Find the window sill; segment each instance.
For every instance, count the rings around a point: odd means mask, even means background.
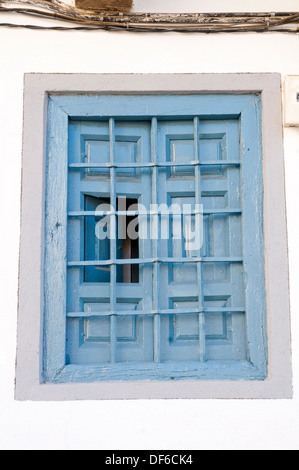
[[[167,381],[190,380],[194,381],[207,380],[225,380],[257,380],[261,381],[266,379],[266,372],[259,369],[249,362],[245,361],[207,361],[209,362],[199,364],[198,362],[163,363],[159,364],[147,363],[132,364],[100,365],[91,366],[81,365],[68,365],[61,371],[49,382],[58,383],[86,383],[103,382],[126,381],[136,382],[137,381]]]

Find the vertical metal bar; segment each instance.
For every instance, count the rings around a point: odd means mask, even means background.
[[[116,170],[113,166],[115,159],[115,122],[114,118],[110,118],[109,123],[110,151],[110,162],[112,166],[110,170],[110,201],[111,209],[113,213],[110,217],[110,257],[112,261],[115,261],[117,257],[117,233],[116,214],[117,206],[116,183]],[[117,270],[117,266],[113,263],[110,268],[110,308],[111,312],[116,312],[116,292]],[[117,326],[116,317],[113,313],[110,318],[110,327],[111,363],[116,363],[116,350],[117,334],[116,330]]]
[[[197,267],[198,298],[199,316],[199,357],[201,362],[204,362],[206,357],[206,342],[205,319],[205,315],[203,310],[204,304],[204,295],[203,272],[203,266],[202,262],[197,262]],[[195,160],[200,161],[200,122],[198,117],[194,117],[194,142]],[[196,205],[202,204],[201,191],[201,169],[200,165],[195,165],[195,201]],[[202,247],[198,256],[201,257],[202,253]],[[198,214],[194,217],[200,217],[200,214]]]
[[[157,363],[161,362],[161,318],[159,314],[156,314],[154,318],[154,361]],[[160,265],[156,262],[153,266],[153,310],[158,312],[160,307],[159,294]],[[158,259],[159,222],[158,215],[153,215],[151,219],[152,254],[153,259]],[[152,118],[151,135],[151,160],[153,163],[157,163],[158,157],[157,150],[157,128],[158,122],[156,117]],[[152,197],[151,195],[152,205],[158,205],[158,169],[156,166],[152,168]]]

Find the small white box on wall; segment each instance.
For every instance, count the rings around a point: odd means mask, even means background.
[[[284,89],[284,123],[286,127],[299,127],[299,75],[295,76],[287,76],[285,80]]]

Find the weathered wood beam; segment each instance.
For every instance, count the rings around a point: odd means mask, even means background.
[[[76,7],[86,10],[107,11],[112,11],[127,12],[131,10],[133,5],[133,0],[75,0],[76,4]]]
[[[185,14],[153,13],[138,13],[128,12],[83,10],[63,3],[59,0],[48,1],[44,0],[0,0],[0,12],[20,13],[32,16],[65,21],[77,26],[69,29],[90,29],[121,30],[141,32],[165,32],[169,31],[206,33],[229,32],[267,32],[274,31],[299,33],[299,13],[222,13],[218,14],[212,13]],[[66,27],[52,26],[36,26],[26,25],[34,29],[63,29]],[[10,25],[15,27],[19,25]]]

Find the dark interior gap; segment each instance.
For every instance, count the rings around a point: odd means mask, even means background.
[[[86,261],[104,261],[110,259],[110,242],[109,238],[102,240],[98,239],[96,235],[96,225],[102,222],[104,231],[108,230],[107,222],[105,227],[105,217],[89,217],[85,217],[84,230],[84,253]],[[117,259],[125,260],[126,259],[139,259],[139,239],[131,239],[128,235],[128,225],[135,220],[135,216],[118,216],[117,221]],[[110,267],[93,266],[85,268],[84,278],[85,282],[101,282],[110,283]],[[139,265],[121,265],[117,266],[117,283],[139,283]],[[109,211],[110,202],[110,198],[101,198],[85,195],[85,211],[94,211],[99,210],[99,206],[107,206],[102,209]],[[138,210],[138,199],[126,199],[117,197],[117,210]],[[119,228],[120,223],[124,224],[120,233]],[[138,233],[138,222],[135,229]],[[121,237],[118,236],[122,233]]]

